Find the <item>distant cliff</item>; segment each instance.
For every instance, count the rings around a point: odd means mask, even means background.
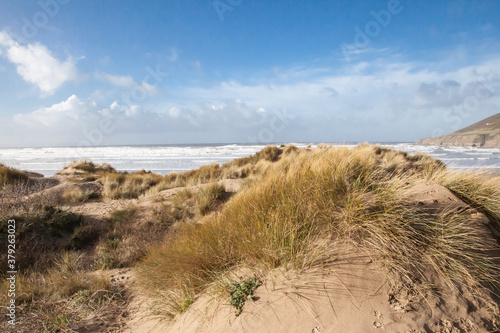
[[[493,147],[500,148],[500,113],[480,121],[463,129],[447,135],[420,139],[417,144],[426,145],[456,146],[473,147]]]

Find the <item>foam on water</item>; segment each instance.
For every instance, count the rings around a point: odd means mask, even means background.
[[[236,158],[250,155],[264,148],[266,145],[247,145],[229,144],[225,145],[162,146],[139,146],[74,148],[70,147],[46,148],[18,148],[0,149],[0,162],[14,168],[42,173],[46,176],[51,176],[65,167],[72,161],[82,159],[90,160],[96,163],[109,163],[118,170],[131,172],[144,169],[163,174],[184,171],[198,168],[203,165],[215,163],[221,164]],[[500,169],[500,149],[494,148],[420,146],[412,143],[389,143],[382,146],[412,153],[423,152],[441,160],[452,168],[469,169]],[[351,148],[357,144],[335,144],[339,146]],[[305,147],[305,144],[294,144],[299,147]]]

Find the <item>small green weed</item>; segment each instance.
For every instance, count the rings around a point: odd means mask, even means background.
[[[262,285],[262,281],[256,278],[248,279],[239,283],[234,281],[230,283],[230,293],[231,297],[230,300],[230,304],[236,308],[236,316],[238,316],[242,313],[242,309],[244,305],[246,300],[254,301],[253,295],[256,289],[261,285]]]

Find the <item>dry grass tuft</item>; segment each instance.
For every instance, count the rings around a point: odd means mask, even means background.
[[[109,164],[108,163],[104,163],[100,165],[96,164],[91,161],[87,161],[84,159],[78,161],[74,161],[69,164],[69,167],[71,167],[74,169],[83,171],[87,173],[105,172],[109,172],[112,173],[116,172],[114,168]]]
[[[147,173],[135,173],[131,174],[117,173],[107,173],[98,180],[103,186],[103,196],[112,199],[132,199],[137,198],[142,195],[152,187],[158,184],[164,178],[160,175]]]
[[[92,189],[83,189],[77,186],[69,188],[63,193],[62,198],[63,200],[72,203],[79,203],[84,202],[90,199],[94,199],[99,198],[99,193],[96,191]]]
[[[227,164],[235,165],[239,167],[243,166],[247,164],[255,164],[261,160],[264,160],[270,162],[275,162],[279,160],[283,151],[283,150],[275,146],[266,146],[265,148],[253,155],[248,157],[239,158],[232,161]],[[293,148],[287,148],[288,151],[293,150]]]
[[[3,186],[5,184],[11,184],[17,182],[27,182],[29,178],[28,177],[24,172],[6,166],[0,163],[0,186]]]
[[[446,172],[442,169],[441,171],[430,173],[429,178],[433,181],[446,187],[468,204],[487,215],[494,224],[496,228],[500,231],[500,178],[498,175],[492,175],[487,173],[469,172],[463,172],[459,173],[450,171]]]
[[[224,186],[216,183],[211,184],[206,186],[200,189],[197,194],[196,199],[198,206],[199,211],[202,216],[206,215],[217,208],[224,199],[226,194]]]
[[[38,315],[32,319],[30,330],[35,326],[42,331],[66,331],[76,322],[84,318],[89,314],[120,298],[120,291],[112,289],[108,278],[100,272],[88,272],[83,269],[81,262],[82,257],[74,252],[62,252],[54,267],[45,272],[26,271],[17,275],[16,286],[16,304],[20,312],[37,313]],[[2,303],[6,303],[8,285],[4,282],[0,286],[0,299]]]

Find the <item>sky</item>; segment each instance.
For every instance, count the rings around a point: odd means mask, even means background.
[[[0,147],[25,147],[221,143],[265,144],[275,142],[412,142],[424,137],[446,134],[500,112],[500,1],[459,1],[380,0],[364,1],[172,0],[168,1],[96,0],[1,0],[0,5]]]

